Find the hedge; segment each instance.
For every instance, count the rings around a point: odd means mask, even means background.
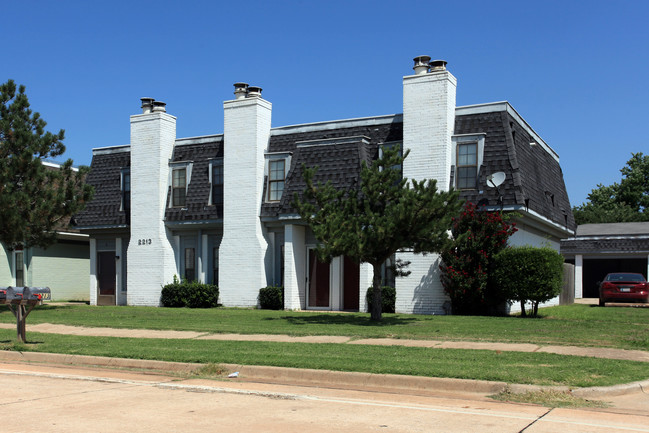
[[[388,286],[382,286],[381,289],[382,313],[395,313],[396,292],[396,288]],[[366,299],[368,307],[368,312],[371,311],[371,307],[373,299],[373,287],[368,287],[366,295]]]
[[[173,283],[165,285],[162,289],[160,301],[163,307],[177,307],[200,308],[210,308],[218,306],[219,290],[218,286],[211,284],[204,284],[196,281],[188,282],[184,280],[180,282],[175,275]]]

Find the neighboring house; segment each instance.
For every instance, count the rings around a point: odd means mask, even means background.
[[[89,297],[88,287],[88,276],[90,268],[90,259],[89,236],[81,233],[69,224],[69,218],[57,232],[57,242],[45,249],[39,247],[21,248],[11,251],[0,243],[0,250],[2,254],[0,261],[0,286],[43,286],[50,287],[53,301],[88,301]],[[60,165],[43,161],[43,165],[52,169],[59,169]]]
[[[315,238],[291,206],[294,194],[303,192],[302,164],[319,166],[316,179],[342,187],[358,184],[362,161],[372,163],[384,146],[398,146],[411,151],[402,168],[404,176],[413,179],[437,179],[438,189],[460,188],[463,198],[491,208],[519,212],[518,230],[511,244],[548,244],[558,250],[560,239],[573,235],[574,223],[557,155],[507,102],[456,107],[456,78],[446,70],[446,63],[422,56],[415,59],[415,75],[403,77],[403,114],[348,119],[271,128],[271,103],[261,98],[261,88],[235,83],[235,99],[224,102],[224,134],[176,139],[176,118],[166,112],[165,103],[143,97],[143,113],[131,116],[131,145],[94,149],[88,182],[95,187],[95,198],[77,218],[80,228],[91,237],[90,299],[93,304],[159,305],[161,286],[171,281],[174,275],[219,284],[220,299],[224,306],[256,306],[259,288],[272,284],[285,286],[285,309],[365,310],[365,292],[372,282],[372,267],[339,256],[330,263],[319,263],[314,255]],[[396,279],[398,312],[442,313],[446,298],[439,280],[438,255],[417,255],[403,250],[396,257],[410,261],[411,276]],[[486,186],[487,175],[504,171],[504,182],[498,189]]]
[[[579,224],[575,236],[561,241],[561,252],[566,261],[575,265],[575,298],[594,298],[599,297],[599,284],[608,273],[615,272],[625,272],[642,273],[646,279],[649,275],[649,222],[630,222],[626,223]]]

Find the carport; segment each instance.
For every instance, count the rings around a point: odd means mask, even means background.
[[[567,263],[574,263],[575,298],[590,298],[599,297],[598,284],[608,272],[631,272],[640,273],[647,277],[649,272],[649,222],[588,224],[578,226],[575,237],[561,240],[561,252]]]

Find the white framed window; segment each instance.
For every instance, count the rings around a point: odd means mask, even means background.
[[[174,168],[172,171],[172,207],[184,207],[186,204],[186,191],[187,187],[186,176],[186,168],[185,167],[181,168]]]
[[[170,179],[169,179],[171,190],[171,196],[169,206],[172,207],[179,207],[184,208],[186,205],[187,192],[191,177],[192,167],[193,165],[191,161],[185,161],[183,162],[175,162],[170,164]]]
[[[265,171],[267,179],[267,191],[265,200],[269,202],[279,201],[281,199],[285,184],[287,174],[290,167],[292,154],[289,152],[279,152],[275,153],[266,153],[266,160]]]
[[[285,181],[285,160],[280,159],[269,160],[268,201],[280,201],[283,192]]]
[[[457,148],[456,175],[456,184],[458,189],[475,189],[477,185],[477,142],[471,143],[458,143]]]
[[[131,199],[131,182],[130,169],[123,169],[121,173],[120,185],[121,197],[121,211],[130,211]]]
[[[382,158],[385,150],[388,149],[398,148],[399,150],[399,156],[403,156],[403,147],[401,142],[386,142],[388,143],[384,143],[379,146],[379,158]],[[390,168],[395,169],[397,170],[401,173],[403,173],[403,166],[404,165],[400,164],[399,165],[395,165]]]
[[[478,189],[478,176],[483,159],[484,151],[484,146],[486,134],[482,133],[476,134],[457,135],[452,137],[453,146],[452,147],[452,159],[454,167],[454,178],[453,185],[456,189],[463,190]]]
[[[210,195],[208,201],[208,205],[221,206],[223,205],[223,187],[224,183],[223,170],[223,159],[219,158],[211,161],[209,166],[210,188]]]

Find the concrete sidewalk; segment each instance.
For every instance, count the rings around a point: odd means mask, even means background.
[[[45,323],[43,324],[27,325],[27,333],[32,332],[71,335],[105,337],[143,338],[160,339],[185,339],[208,340],[284,342],[293,343],[328,343],[420,347],[446,349],[488,350],[499,351],[536,352],[634,361],[649,362],[649,352],[645,351],[608,348],[600,348],[569,346],[540,345],[529,343],[513,343],[425,340],[378,338],[355,339],[345,336],[297,336],[266,334],[217,334],[188,331],[132,329],[104,328],[71,326]],[[16,329],[14,324],[0,324],[1,329]]]

